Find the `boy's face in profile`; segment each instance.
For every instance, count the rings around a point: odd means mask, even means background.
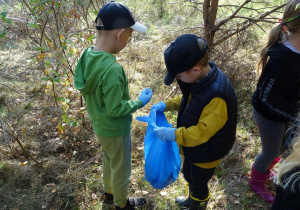
[[[201,68],[199,66],[195,66],[190,69],[180,73],[176,75],[176,79],[183,81],[181,82],[189,83],[193,83],[197,81],[201,76]]]

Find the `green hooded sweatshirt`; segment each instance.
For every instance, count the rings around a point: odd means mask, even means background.
[[[93,47],[89,47],[84,52],[79,60],[75,70],[74,79],[74,84],[76,89],[80,90],[85,100],[88,114],[94,130],[95,134],[107,137],[116,137],[129,134],[131,129],[132,113],[138,109],[143,107],[143,103],[140,99],[136,100],[130,100],[127,75],[126,77],[124,70],[120,64],[116,62],[115,56],[109,53],[98,51],[93,51]]]

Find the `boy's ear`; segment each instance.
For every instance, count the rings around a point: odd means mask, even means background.
[[[119,30],[117,34],[117,39],[120,40],[122,35],[122,33],[126,30],[123,28]]]
[[[192,71],[196,74],[201,74],[201,70],[202,71],[200,67],[198,66],[194,66],[192,69]]]

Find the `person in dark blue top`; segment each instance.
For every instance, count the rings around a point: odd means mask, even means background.
[[[266,181],[275,175],[271,170],[280,159],[280,155],[286,150],[285,141],[285,135],[291,123],[297,120],[297,114],[299,110],[300,100],[300,0],[288,0],[283,16],[278,25],[271,30],[266,47],[262,51],[259,66],[262,71],[255,91],[252,98],[253,112],[253,116],[259,130],[262,146],[262,152],[256,157],[251,170],[251,176],[249,180],[249,184],[252,189],[258,196],[263,198],[266,202],[273,203],[274,197],[268,190],[265,185]]]

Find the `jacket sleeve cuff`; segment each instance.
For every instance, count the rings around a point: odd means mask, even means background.
[[[139,108],[145,107],[144,106],[143,101],[141,99],[137,99],[138,107]]]

